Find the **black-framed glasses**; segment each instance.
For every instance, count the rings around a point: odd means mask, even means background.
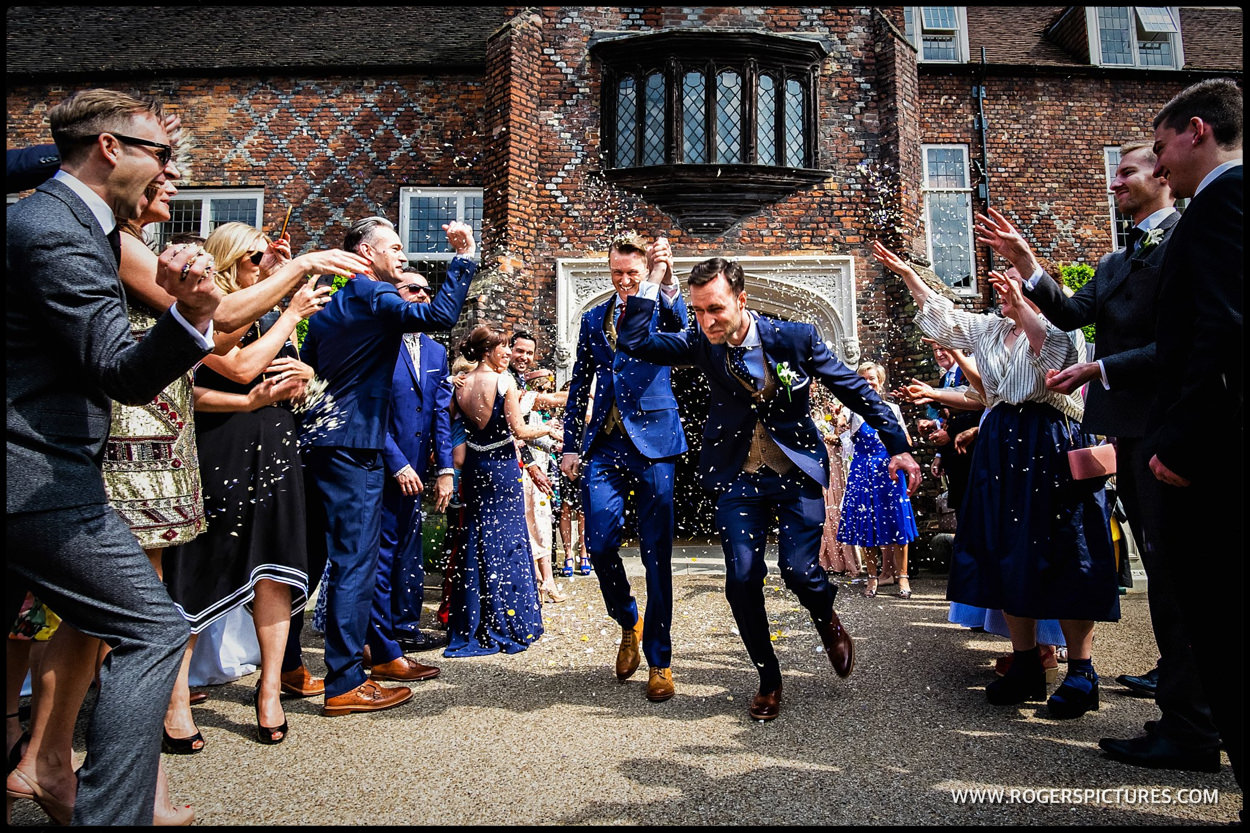
[[[263,250],[252,252],[245,257],[254,265],[259,266],[266,252]]]
[[[406,289],[412,292],[421,292],[428,295],[429,293],[429,287],[426,285],[421,285],[413,283],[402,285],[402,288]]]
[[[130,136],[110,131],[106,132],[125,144],[142,146],[156,149],[155,156],[162,166],[168,165],[172,157],[173,150],[170,145]],[[89,138],[93,141],[104,133]]]

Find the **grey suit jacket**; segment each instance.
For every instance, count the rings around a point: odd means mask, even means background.
[[[41,511],[107,502],[100,466],[110,422],[111,399],[127,404],[145,404],[207,353],[168,311],[142,341],[132,339],[123,290],[108,239],[86,204],[60,181],[51,180],[39,186],[36,192],[8,209],[6,227],[6,413],[7,513]]]
[[[1106,390],[1098,379],[1088,385],[1083,428],[1090,433],[1137,439],[1145,435],[1146,419],[1155,391],[1157,376],[1154,372],[1156,300],[1162,261],[1179,215],[1174,213],[1160,223],[1164,239],[1158,244],[1128,257],[1123,250],[1105,255],[1098,264],[1094,277],[1069,299],[1051,276],[1043,275],[1034,288],[1023,292],[1055,326],[1068,332],[1090,324],[1095,324],[1095,358],[1102,361],[1111,390]]]

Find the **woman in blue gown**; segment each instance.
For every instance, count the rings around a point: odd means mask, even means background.
[[[456,393],[456,403],[463,415],[468,445],[461,477],[461,498],[466,515],[459,561],[455,568],[448,620],[449,642],[443,656],[451,658],[523,651],[543,633],[541,610],[525,515],[523,489],[515,441],[551,435],[547,425],[529,426],[521,416],[518,390],[507,368],[511,354],[504,330],[496,325],[478,324],[460,349],[465,358],[479,363]]]

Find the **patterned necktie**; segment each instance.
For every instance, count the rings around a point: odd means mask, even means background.
[[[116,226],[109,232],[107,236],[109,243],[118,265],[120,265],[121,255],[120,228]]]
[[[747,347],[741,346],[730,346],[727,351],[729,368],[733,375],[752,388],[756,389],[757,383],[746,362]]]
[[[1139,227],[1133,227],[1129,233],[1129,239],[1126,248],[1126,254],[1131,256],[1147,232]]]

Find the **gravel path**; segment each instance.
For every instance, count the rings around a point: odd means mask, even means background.
[[[1156,660],[1144,593],[1124,596],[1122,622],[1097,626],[1095,659],[1104,682],[1101,709],[1069,723],[1047,719],[1042,703],[1006,709],[987,705],[982,689],[1007,641],[948,624],[942,576],[913,579],[914,597],[906,602],[886,593],[869,601],[843,582],[836,605],[857,646],[856,672],[844,681],[833,675],[810,620],[771,570],[765,591],[784,676],[785,695],[779,720],[757,725],[745,713],[758,681],[735,631],[714,559],[687,561],[675,569],[674,676],[678,696],[661,705],[645,701],[646,667],[624,685],[611,672],[620,629],[604,616],[595,577],[562,580],[570,599],[546,608],[546,634],[521,655],[446,660],[435,652],[415,656],[444,670],[437,680],[412,685],[417,695],[405,706],[372,715],[321,718],[319,698],[285,701],[292,735],[273,748],[255,743],[251,699],[256,674],[211,690],[210,700],[194,709],[208,744],[200,755],[164,757],[176,802],[195,804],[198,824],[227,825],[583,825],[952,824],[1095,825],[1227,823],[1235,820],[1243,798],[1226,763],[1219,775],[1137,769],[1103,759],[1095,744],[1100,736],[1130,736],[1157,713],[1152,702],[1127,695],[1113,680],[1118,673],[1144,673]],[[966,788],[1020,790],[1017,803],[977,804],[955,801],[951,791]],[[306,657],[317,674],[323,669],[320,638],[305,631]],[[14,825],[46,823],[32,802],[17,803]],[[1218,790],[1218,801],[1175,803],[1188,789]],[[1092,797],[1032,792],[1051,790],[1132,790]],[[1155,802],[1137,798],[1139,789],[1155,790]]]

